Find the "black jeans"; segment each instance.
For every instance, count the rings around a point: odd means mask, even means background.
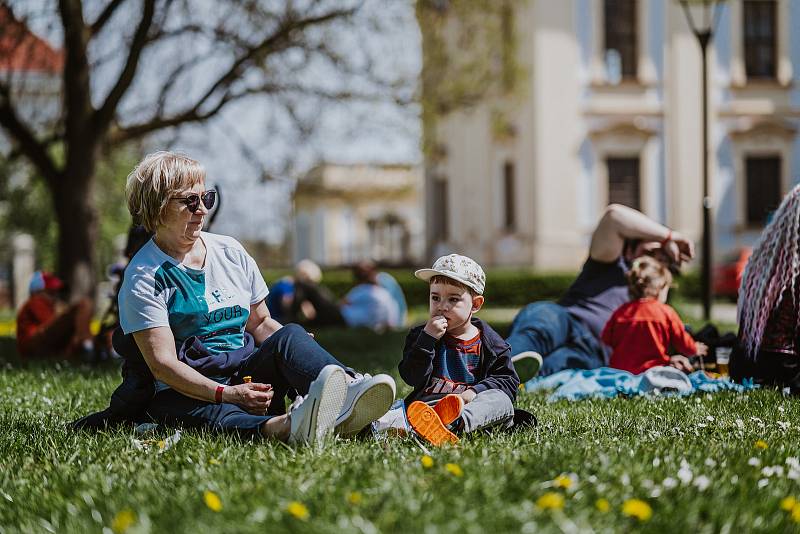
[[[755,361],[748,358],[738,344],[731,353],[730,362],[730,376],[735,381],[740,382],[744,379],[751,378],[757,383],[767,386],[788,387],[793,395],[800,395],[800,358],[795,355],[760,350]]]
[[[235,432],[244,435],[258,435],[263,424],[272,417],[285,413],[285,397],[291,391],[305,396],[311,383],[326,365],[337,365],[350,371],[323,348],[299,325],[290,324],[283,327],[269,337],[252,355],[245,359],[228,383],[235,384],[241,383],[244,376],[251,376],[253,381],[272,385],[274,396],[266,415],[252,415],[237,405],[225,403],[217,404],[190,398],[172,389],[163,390],[156,394],[147,408],[147,413],[155,422],[188,427],[206,427],[219,431]]]

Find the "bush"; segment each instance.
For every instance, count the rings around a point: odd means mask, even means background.
[[[541,300],[558,300],[566,291],[575,278],[577,273],[561,272],[538,272],[522,269],[497,269],[487,271],[487,287],[486,291],[487,307],[521,307],[528,303]],[[415,277],[411,269],[386,269],[400,284],[410,305],[425,305],[428,300],[428,285]],[[330,269],[323,272],[323,283],[338,297],[342,297],[354,286],[353,278],[349,269]],[[697,272],[689,272],[676,279],[677,288],[671,292],[671,297],[678,297],[688,300],[696,300],[700,298],[699,276]],[[270,286],[281,277],[290,274],[290,270],[265,270],[262,275]]]

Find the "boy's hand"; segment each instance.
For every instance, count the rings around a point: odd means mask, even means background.
[[[424,328],[424,331],[436,339],[440,339],[446,331],[448,323],[445,317],[441,316],[432,316],[427,322]]]
[[[670,366],[677,368],[677,369],[686,373],[690,373],[694,370],[689,359],[682,355],[674,355],[670,357]]]
[[[696,342],[696,354],[699,356],[707,356],[708,352],[708,346],[705,344],[701,342]]]
[[[468,389],[459,394],[460,395],[465,403],[463,404],[467,404],[473,400],[476,396],[477,395],[475,391],[471,389]]]

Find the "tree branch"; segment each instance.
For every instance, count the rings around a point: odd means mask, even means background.
[[[93,122],[99,131],[105,131],[113,118],[120,101],[130,86],[134,79],[141,55],[147,39],[147,35],[153,20],[155,9],[155,0],[145,0],[142,17],[132,40],[129,54],[124,67],[116,83],[109,93],[105,101],[95,114]]]
[[[95,21],[90,27],[90,32],[92,36],[94,36],[101,32],[105,25],[112,17],[116,10],[127,0],[112,0],[101,13]]]
[[[19,149],[42,175],[47,182],[52,185],[59,180],[60,173],[47,150],[47,145],[39,142],[29,128],[25,125],[17,114],[11,101],[10,90],[4,83],[0,88],[0,124],[9,134]]]

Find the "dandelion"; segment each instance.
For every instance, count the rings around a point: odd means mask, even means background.
[[[135,522],[135,514],[129,509],[123,509],[116,514],[112,522],[112,530],[117,534],[121,534],[127,531]]]
[[[787,511],[792,511],[798,503],[796,499],[792,496],[788,496],[781,500],[780,506],[782,510]]]
[[[763,440],[758,439],[755,443],[755,448],[762,450],[766,449],[768,448],[768,444]]]
[[[428,455],[424,455],[420,460],[421,463],[424,468],[428,469],[432,467],[434,465],[434,461],[432,457]]]
[[[307,507],[302,503],[297,501],[291,501],[286,508],[287,512],[294,517],[300,520],[306,521],[309,516],[309,511]]]
[[[214,465],[220,465],[221,463],[220,461],[214,458],[212,458],[209,460],[209,464]]]
[[[456,477],[460,477],[463,476],[463,471],[459,465],[452,463],[448,463],[445,465],[445,469],[451,474]]]
[[[210,509],[215,512],[220,512],[223,506],[222,502],[219,496],[215,493],[209,490],[206,490],[203,496],[205,504]]]
[[[602,513],[607,513],[610,509],[610,504],[608,500],[604,498],[599,498],[595,503],[595,508]]]
[[[553,480],[553,486],[557,488],[569,489],[573,484],[573,479],[569,476],[564,475],[560,475]]]
[[[800,504],[796,503],[793,507],[791,511],[791,517],[793,521],[800,523]]]
[[[363,495],[359,491],[349,492],[347,496],[347,501],[352,505],[356,506],[360,504],[363,500]]]
[[[629,499],[622,505],[622,513],[627,516],[636,518],[641,521],[648,521],[652,516],[652,509],[648,503],[639,499]]]
[[[564,498],[561,494],[554,492],[547,492],[538,498],[536,502],[537,507],[544,509],[563,509],[564,505]]]

